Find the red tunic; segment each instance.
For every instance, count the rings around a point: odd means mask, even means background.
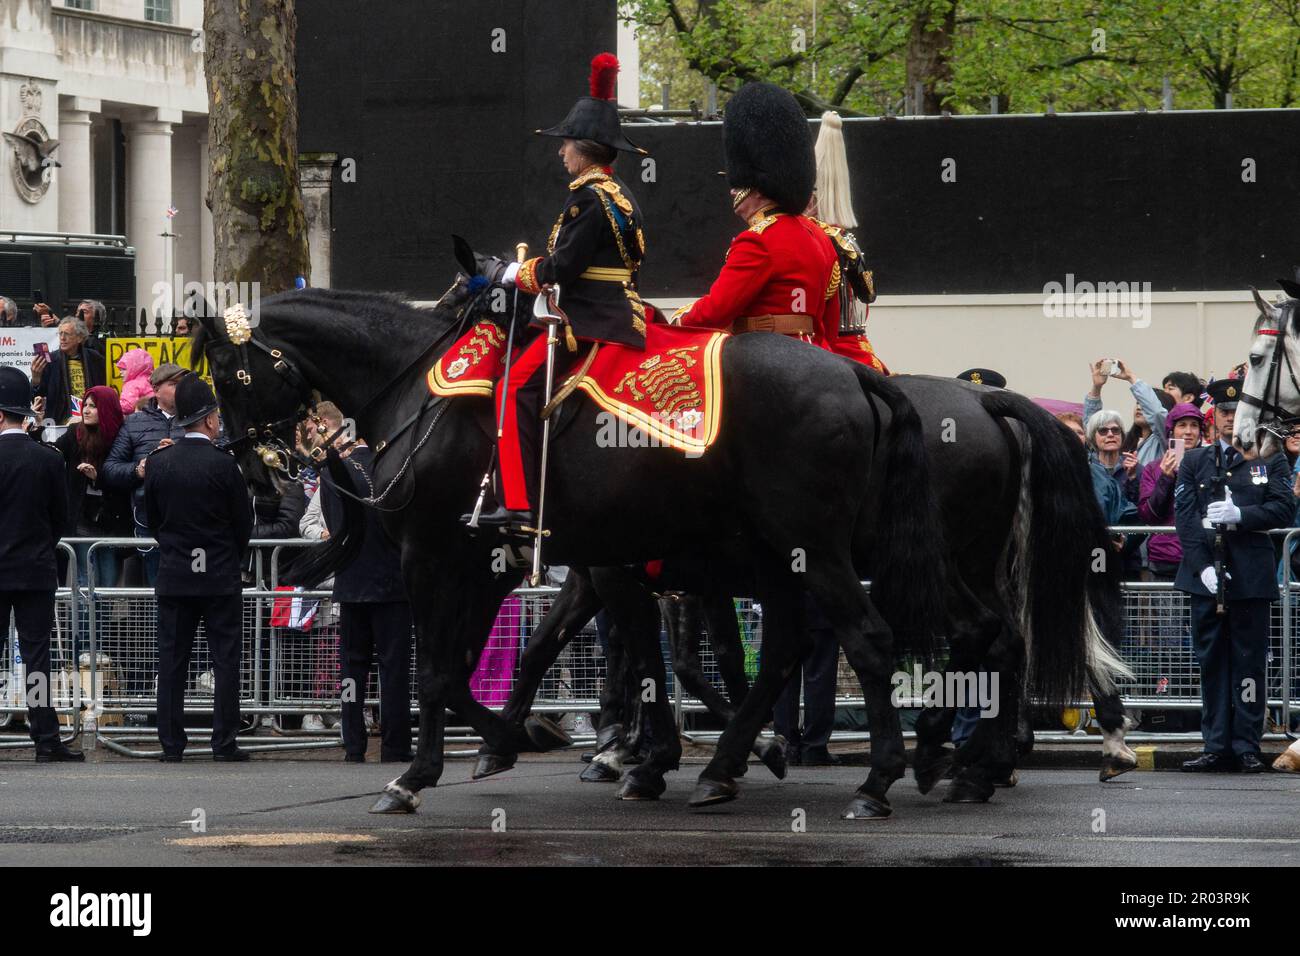
[[[864,336],[839,337],[840,318],[838,292],[841,278],[838,254],[834,245],[822,228],[807,217],[775,213],[754,216],[749,227],[733,239],[721,272],[705,296],[674,314],[675,323],[729,330],[737,319],[769,315],[809,315],[814,329],[813,335],[797,335],[800,339],[881,369]]]

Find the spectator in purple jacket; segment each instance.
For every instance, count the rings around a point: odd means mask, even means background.
[[[1146,465],[1141,474],[1138,507],[1139,518],[1144,524],[1166,526],[1174,525],[1174,491],[1179,465],[1175,458],[1175,453],[1170,447],[1161,458]],[[1173,581],[1182,558],[1182,550],[1177,534],[1155,534],[1148,540],[1148,566],[1155,580]],[[1199,410],[1193,404],[1181,403],[1170,410],[1166,418],[1165,428],[1171,445],[1173,439],[1182,439],[1187,450],[1201,445],[1203,420]]]

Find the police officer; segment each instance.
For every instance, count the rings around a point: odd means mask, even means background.
[[[1193,644],[1201,670],[1203,755],[1182,765],[1185,772],[1262,772],[1267,769],[1258,754],[1265,710],[1265,666],[1269,639],[1271,602],[1278,598],[1274,550],[1266,530],[1289,526],[1294,515],[1290,471],[1285,455],[1280,452],[1267,459],[1244,459],[1231,444],[1241,381],[1223,378],[1206,389],[1213,399],[1217,438],[1213,444],[1187,451],[1179,470],[1175,493],[1176,526],[1184,555],[1174,585],[1190,595]],[[1219,572],[1224,589],[1223,614],[1218,613]]]
[[[30,385],[26,376],[16,368],[4,367],[0,369],[0,487],[4,493],[4,516],[0,523],[0,633],[7,635],[11,612],[15,622],[22,660],[25,666],[29,732],[36,746],[37,762],[84,761],[83,753],[71,751],[60,740],[58,723],[51,701],[50,662],[57,576],[55,546],[67,529],[67,500],[61,456],[53,447],[33,440],[23,428],[25,419],[33,414],[29,405]]]
[[[176,385],[176,420],[185,430],[184,438],[151,454],[145,463],[144,492],[147,526],[159,543],[160,561],[156,587],[158,614],[158,728],[163,762],[180,762],[187,740],[184,730],[184,692],[195,633],[201,619],[205,624],[215,679],[212,750],[217,761],[244,761],[250,755],[237,747],[242,609],[240,567],[252,530],[252,515],[243,477],[234,459],[212,445],[219,432],[217,401],[205,381],[188,371]]]

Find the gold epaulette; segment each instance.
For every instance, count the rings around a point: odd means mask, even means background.
[[[774,223],[779,219],[780,213],[764,217],[750,226],[748,231],[760,235]]]
[[[618,183],[608,178],[587,183],[593,187],[607,194],[624,214],[629,216],[633,215],[633,208],[629,200],[622,194]]]
[[[824,231],[837,247],[847,254],[850,259],[856,260],[860,253],[855,237],[851,233],[847,233],[839,227],[825,222],[814,217],[807,217]]]

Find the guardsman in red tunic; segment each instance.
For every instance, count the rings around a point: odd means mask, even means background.
[[[885,371],[859,328],[845,322],[845,310],[853,307],[853,299],[866,302],[875,297],[872,280],[853,237],[839,228],[802,215],[811,203],[817,170],[807,120],[791,94],[771,84],[754,83],[742,87],[727,105],[723,139],[734,208],[749,227],[732,240],[723,269],[707,295],[673,314],[673,323],[727,329],[735,333],[766,331],[789,335]]]
[[[536,132],[564,139],[559,153],[570,176],[569,193],[549,237],[546,255],[508,266],[500,276],[487,277],[534,295],[555,284],[560,288],[559,306],[569,319],[556,352],[555,381],[560,382],[580,357],[578,341],[612,342],[643,349],[645,344],[645,307],[637,293],[637,275],[644,252],[641,212],[633,195],[611,170],[618,150],[645,154],[622,135],[614,95],[618,60],[606,52],[592,61],[591,96],[581,98],[560,125]],[[541,423],[546,362],[546,336],[539,335],[518,355],[511,367],[499,453],[502,501],[495,510],[480,515],[479,525],[523,527],[532,524],[539,476]]]

